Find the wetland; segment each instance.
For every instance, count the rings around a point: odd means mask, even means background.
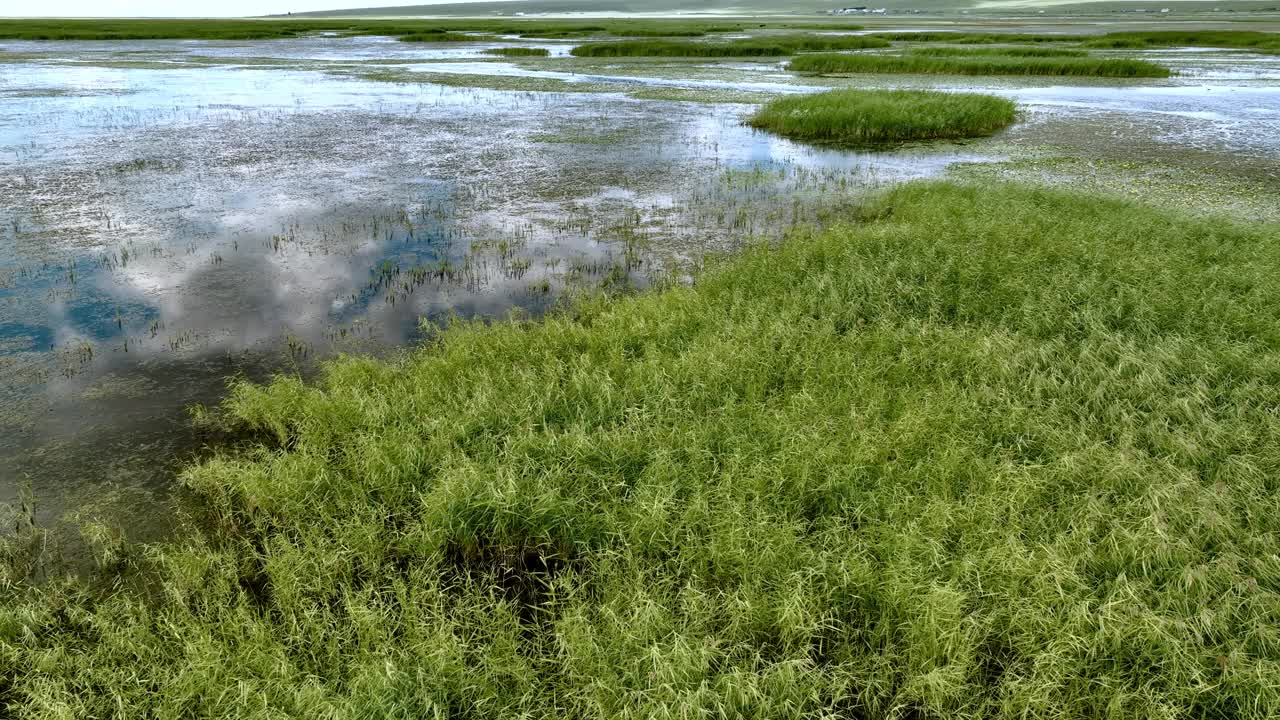
[[[1270,21],[1167,31],[1062,21],[932,23],[706,20],[120,23],[0,22],[0,600],[0,717],[510,717],[1097,717],[1268,717],[1280,712],[1280,601],[1275,369],[1280,166],[1280,61]]]

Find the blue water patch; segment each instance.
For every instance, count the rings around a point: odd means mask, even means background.
[[[54,342],[54,330],[46,326],[12,322],[0,322],[0,343],[16,352],[31,352],[48,350]]]
[[[66,313],[66,319],[72,331],[79,335],[101,341],[121,336],[132,327],[147,323],[159,317],[159,312],[155,308],[139,303],[122,303],[115,298],[94,293],[84,294],[72,301]]]

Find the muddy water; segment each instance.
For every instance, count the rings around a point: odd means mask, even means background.
[[[378,37],[261,42],[4,43],[0,59],[0,503],[30,485],[47,524],[77,512],[122,524],[143,540],[166,532],[174,471],[203,443],[185,421],[186,406],[217,401],[229,377],[312,371],[317,361],[340,352],[392,352],[452,318],[543,313],[572,288],[636,286],[681,276],[703,256],[758,237],[777,237],[796,222],[820,221],[822,208],[859,198],[873,185],[942,173],[952,162],[1000,159],[990,142],[870,154],[806,147],[751,131],[740,122],[751,106],[636,100],[623,93],[634,85],[791,93],[847,84],[980,88],[1016,97],[1027,113],[1010,137],[1040,141],[1064,120],[1120,138],[1270,161],[1280,154],[1280,71],[1274,59],[1167,52],[1187,73],[1169,81],[1070,84],[1026,81],[796,78],[774,63],[590,64],[555,56],[545,64],[486,61],[487,43],[421,47]],[[378,66],[417,72],[518,76],[619,86],[619,92],[533,93],[370,81],[352,72]],[[566,56],[569,44],[548,42],[553,55]]]

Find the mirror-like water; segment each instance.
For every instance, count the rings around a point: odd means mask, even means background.
[[[1026,117],[1003,141],[1045,142],[1064,119],[1113,138],[1274,160],[1280,155],[1280,60],[1238,54],[1160,53],[1186,72],[1168,81],[1064,84],[1053,80],[796,78],[775,63],[584,64],[565,57],[569,44],[547,41],[548,65],[483,60],[484,43],[428,47],[379,38],[316,38],[259,42],[6,43],[0,61],[0,503],[30,484],[50,520],[71,509],[105,513],[146,535],[161,532],[173,468],[202,442],[185,427],[184,407],[217,400],[229,376],[308,371],[321,358],[343,351],[383,352],[416,342],[426,320],[544,312],[572,288],[639,287],[682,275],[704,255],[756,238],[776,238],[796,223],[820,221],[822,210],[885,182],[938,174],[953,163],[1001,159],[997,141],[865,153],[806,147],[753,131],[741,124],[751,105],[643,100],[626,94],[637,85],[709,91],[802,92],[838,85],[911,85],[991,91],[1019,99]],[[591,92],[525,92],[373,80],[363,73],[391,65],[404,72],[508,76],[606,85]]]

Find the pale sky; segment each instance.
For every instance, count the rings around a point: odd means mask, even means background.
[[[362,0],[0,0],[0,16],[81,17],[234,17],[365,7],[386,7],[398,5],[422,5],[464,2],[469,0],[384,0],[380,1]]]

